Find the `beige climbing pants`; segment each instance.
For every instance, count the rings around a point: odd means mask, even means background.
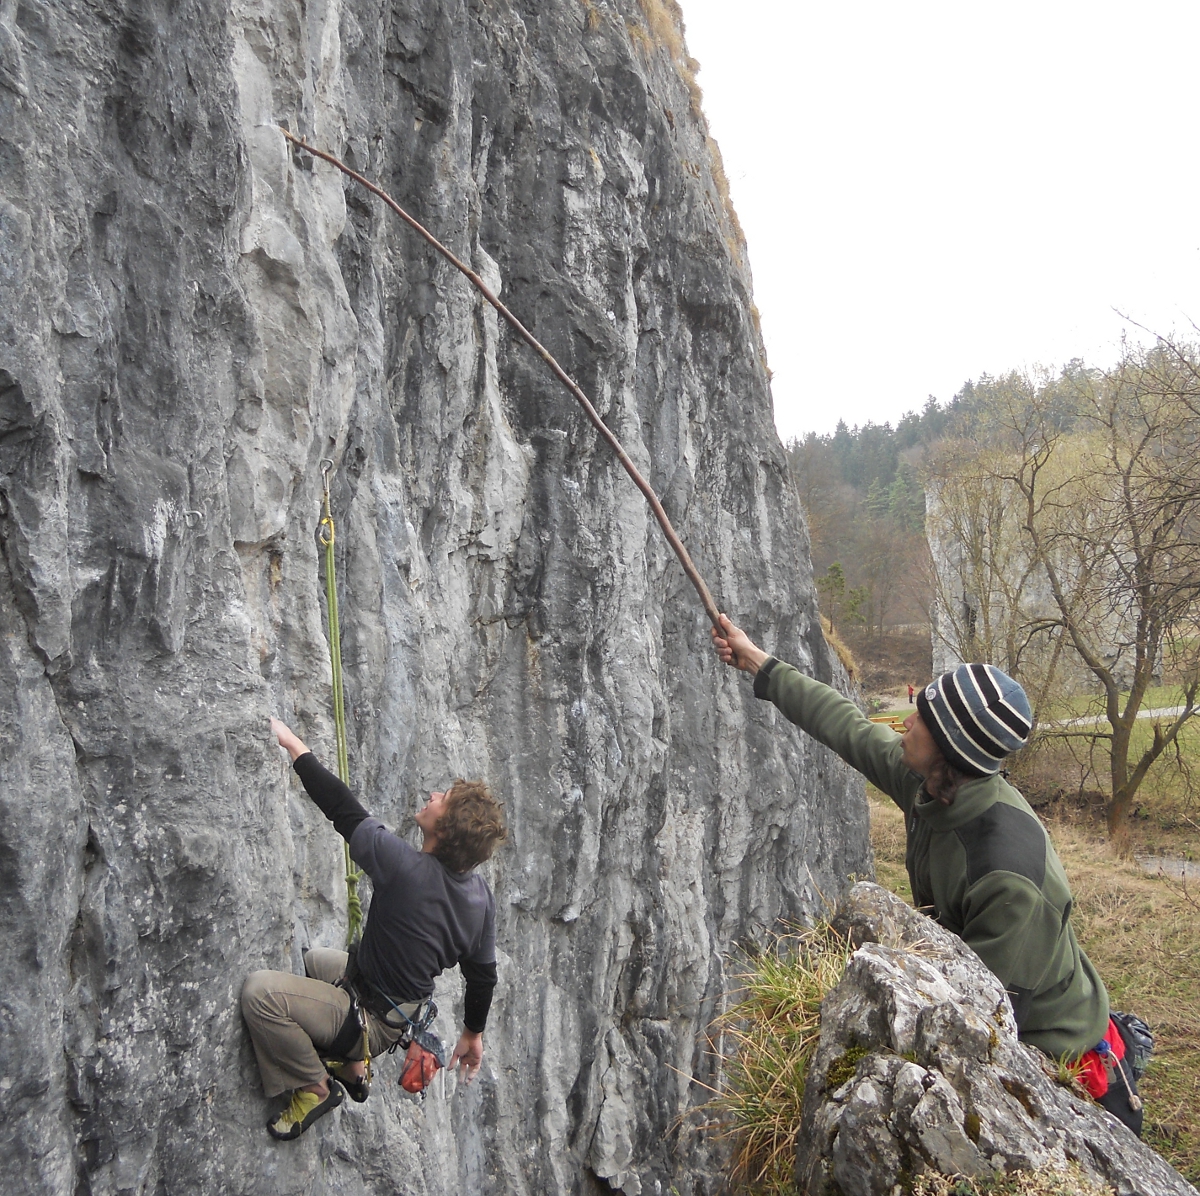
[[[334,984],[345,973],[347,952],[315,947],[304,956],[308,976],[265,970],[253,972],[245,980],[241,996],[241,1007],[255,1050],[265,1095],[270,1098],[289,1090],[319,1084],[326,1076],[321,1054],[335,1041],[350,1012],[350,994]],[[368,1012],[371,1056],[381,1054],[401,1038],[404,1032]],[[413,1017],[421,1005],[417,1003],[400,1005],[405,1014]],[[348,1058],[362,1059],[361,1035]]]

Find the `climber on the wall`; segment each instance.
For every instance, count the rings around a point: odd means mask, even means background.
[[[1066,876],[1042,824],[1022,796],[999,775],[1004,757],[1027,744],[1032,728],[1030,705],[1020,685],[994,666],[962,664],[919,691],[903,737],[865,717],[849,699],[758,648],[743,631],[722,614],[722,634],[711,632],[719,659],[754,676],[754,695],[772,701],[789,720],[834,751],[905,811],[907,838],[906,862],[915,903],[969,944],[1009,991],[1020,1039],[1055,1058],[1082,1062],[1081,1081],[1105,1108],[1140,1135],[1143,1115],[1127,1050],[1127,1026],[1111,1019],[1106,988],[1077,942],[1068,917],[1073,904]]]
[[[271,719],[271,729],[290,756],[306,791],[350,845],[351,855],[373,881],[373,898],[349,979],[364,1012],[372,1057],[406,1041],[433,991],[435,976],[457,963],[465,979],[464,1028],[449,1063],[472,1081],[484,1058],[482,1038],[496,980],[494,898],[485,880],[474,870],[507,836],[502,810],[481,782],[456,781],[446,792],[434,792],[415,818],[424,838],[420,851],[387,830],[281,721]],[[241,1002],[268,1098],[292,1090],[290,1104],[266,1126],[274,1138],[294,1139],[342,1102],[346,1090],[357,1102],[368,1098],[361,1028],[347,988],[335,984],[347,972],[348,953],[319,947],[305,953],[306,977],[275,971],[255,971],[244,981]]]

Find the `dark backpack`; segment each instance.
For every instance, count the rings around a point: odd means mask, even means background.
[[[1126,1048],[1125,1060],[1134,1077],[1135,1081],[1141,1078],[1145,1071],[1153,1050],[1154,1040],[1151,1030],[1143,1020],[1134,1014],[1110,1011],[1110,1017],[1120,1032]]]

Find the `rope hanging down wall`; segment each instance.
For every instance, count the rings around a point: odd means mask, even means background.
[[[335,527],[331,509],[329,478],[334,462],[326,460],[321,462],[323,489],[323,515],[319,524],[318,536],[325,549],[325,579],[335,727],[337,773],[342,782],[349,786],[348,748],[346,728],[335,561]],[[357,888],[362,872],[355,867],[350,855],[349,841],[343,841],[347,903],[347,948],[358,938],[363,918],[363,911]]]
[[[719,613],[716,604],[684,545],[675,531],[656,493],[638,470],[617,438],[604,422],[585,393],[548,351],[492,292],[478,275],[459,259],[383,190],[333,156],[308,144],[285,129],[279,129],[287,139],[302,150],[332,165],[379,198],[471,282],[520,337],[546,364],[582,407],[590,421],[613,451],[628,474],[646,498],[668,541],[697,592],[712,626],[720,631]]]

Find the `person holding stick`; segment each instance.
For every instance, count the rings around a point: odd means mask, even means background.
[[[1005,757],[1027,744],[1032,730],[1031,710],[1022,686],[991,664],[965,664],[942,675],[916,694],[916,710],[905,719],[903,736],[868,719],[853,702],[762,650],[722,613],[711,637],[720,660],[753,676],[755,697],[773,702],[787,718],[829,748],[895,801],[904,813],[907,837],[906,862],[915,905],[963,939],[1002,982],[1010,997],[1020,1039],[1052,1057],[1079,1065],[1081,1081],[1101,1104],[1140,1136],[1143,1113],[1127,1051],[1134,1046],[1121,1013],[1111,1018],[1106,988],[1076,939],[1070,920],[1073,903],[1066,875],[1044,827],[1020,793],[999,774]]]

